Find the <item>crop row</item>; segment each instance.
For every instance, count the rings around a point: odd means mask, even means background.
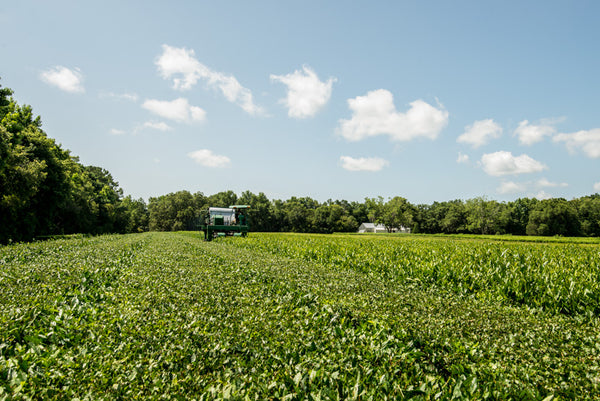
[[[577,320],[562,314],[554,315],[508,305],[490,297],[467,296],[379,268],[328,262],[336,253],[329,247],[330,259],[283,255],[296,246],[305,245],[315,251],[338,240],[337,253],[344,253],[354,237],[273,236],[253,234],[247,239],[203,242],[197,234],[151,233],[135,235],[80,238],[0,247],[0,399],[300,399],[495,399],[594,398],[600,395],[600,341],[596,319]],[[429,246],[439,250],[437,242]]]
[[[600,245],[541,243],[523,243],[407,236],[327,236],[287,234],[259,234],[235,245],[315,262],[328,266],[346,268],[363,272],[378,272],[397,282],[417,282],[425,288],[433,286],[459,294],[483,297],[500,298],[514,305],[520,305],[572,316],[600,316]]]

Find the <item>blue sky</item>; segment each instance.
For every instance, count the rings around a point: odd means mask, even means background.
[[[14,89],[19,104],[30,104],[42,120],[45,131],[86,164],[106,167],[128,195],[147,198],[181,190],[211,194],[224,190],[262,192],[273,200],[305,195],[319,200],[403,196],[414,204],[482,196],[503,201],[524,197],[576,197],[600,192],[600,48],[599,2],[592,1],[439,1],[305,2],[111,1],[22,1],[0,4],[0,53],[0,85]]]

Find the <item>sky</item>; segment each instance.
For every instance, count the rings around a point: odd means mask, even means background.
[[[13,89],[16,102],[30,105],[41,118],[45,132],[85,164],[106,168],[128,196],[146,199],[182,190],[210,195],[225,190],[263,192],[272,200],[307,196],[323,202],[331,198],[362,202],[367,197],[403,197],[415,204],[481,197],[507,202],[522,197],[570,199],[600,192],[600,4],[596,1],[373,1],[365,2],[315,1],[292,2],[284,1],[39,1],[23,0],[0,3],[0,85]]]

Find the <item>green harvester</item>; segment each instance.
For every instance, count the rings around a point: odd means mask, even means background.
[[[232,205],[227,208],[209,207],[209,209],[202,212],[201,216],[195,222],[192,228],[199,230],[204,232],[204,237],[206,241],[210,241],[214,238],[221,236],[248,236],[249,228],[247,212],[250,207],[249,205]]]

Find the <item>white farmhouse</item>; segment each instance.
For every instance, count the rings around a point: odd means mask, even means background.
[[[359,226],[358,233],[387,233],[387,230],[383,224],[377,224],[368,222],[364,222]],[[410,228],[404,227],[400,227],[400,229],[394,228],[390,232],[410,233]]]
[[[388,231],[387,230],[384,225],[380,224],[377,224],[366,222],[360,225],[359,228],[358,232],[361,233],[385,233]]]

